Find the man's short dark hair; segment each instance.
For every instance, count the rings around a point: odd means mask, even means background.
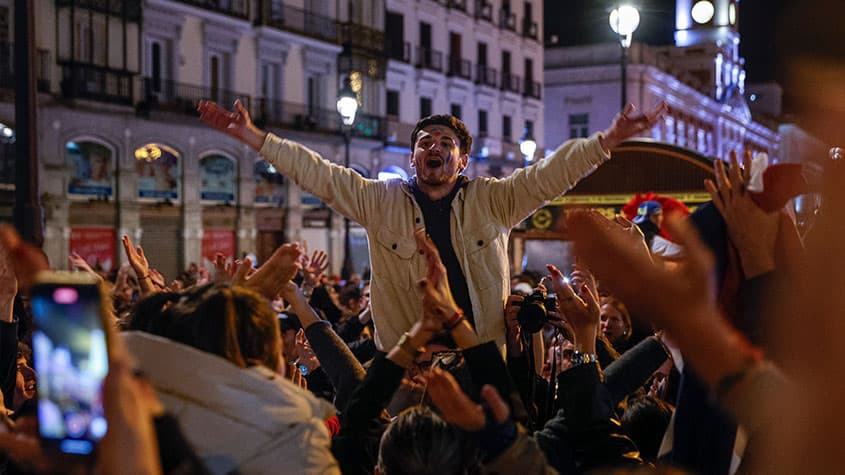
[[[443,125],[452,129],[455,133],[460,142],[460,150],[461,154],[469,154],[472,144],[472,137],[464,123],[456,117],[446,114],[441,114],[437,115],[431,115],[423,118],[418,121],[411,135],[411,150],[415,148],[418,133],[426,127],[433,125]]]

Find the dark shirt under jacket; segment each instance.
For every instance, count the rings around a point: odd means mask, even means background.
[[[463,311],[468,321],[474,325],[474,320],[471,301],[465,276],[451,241],[451,204],[458,191],[468,183],[468,179],[461,175],[452,191],[446,196],[438,200],[432,200],[418,188],[415,176],[409,180],[409,185],[422,212],[427,233],[431,238],[441,257],[441,260],[446,268],[451,291],[456,303]]]

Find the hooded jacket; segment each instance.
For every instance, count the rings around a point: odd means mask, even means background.
[[[329,403],[315,397],[269,369],[259,366],[240,368],[220,357],[167,339],[143,332],[127,332],[122,334],[128,348],[157,391],[168,412],[177,418],[188,440],[212,473],[267,474],[289,473],[304,474],[340,474],[339,468],[330,450],[330,439],[324,421],[336,413]]]

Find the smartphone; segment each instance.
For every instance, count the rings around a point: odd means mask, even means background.
[[[39,434],[43,444],[67,454],[86,456],[94,452],[100,439],[106,434],[107,426],[103,405],[102,392],[103,381],[108,371],[108,354],[104,315],[105,295],[101,284],[93,276],[79,272],[51,272],[39,272],[31,296],[31,304],[34,320],[33,343],[33,357],[37,378]]]

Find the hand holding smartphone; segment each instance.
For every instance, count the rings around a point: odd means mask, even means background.
[[[39,435],[44,446],[56,448],[63,453],[77,455],[91,455],[107,430],[102,394],[103,381],[108,372],[108,350],[104,314],[105,296],[101,284],[90,274],[47,271],[37,275],[31,294],[35,330],[33,334],[33,357],[37,374]]]

